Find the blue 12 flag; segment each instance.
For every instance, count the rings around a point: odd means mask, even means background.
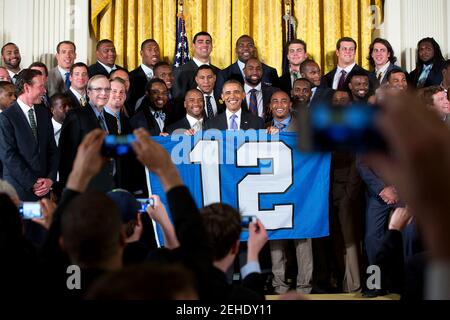
[[[177,20],[177,35],[176,50],[174,60],[174,67],[176,68],[181,66],[190,60],[188,41],[186,34],[184,17],[182,13],[179,13]]]

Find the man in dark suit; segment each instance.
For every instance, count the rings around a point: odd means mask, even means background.
[[[89,98],[89,102],[87,106],[82,108],[75,108],[68,113],[64,121],[61,131],[59,143],[60,156],[59,171],[59,181],[64,187],[72,168],[73,162],[75,158],[77,150],[84,136],[91,131],[97,128],[101,129],[107,133],[115,133],[114,128],[116,125],[116,119],[103,110],[109,99],[111,88],[110,83],[107,77],[103,75],[96,75],[89,80],[87,88],[87,93]],[[91,182],[89,189],[106,192],[110,190],[114,187],[113,178],[113,163],[109,160],[101,171]]]
[[[36,201],[40,198],[48,195],[56,178],[58,162],[57,149],[53,135],[53,129],[48,112],[43,106],[34,106],[41,103],[42,96],[46,93],[42,73],[36,70],[24,69],[17,79],[17,86],[18,100],[6,110],[0,114],[0,158],[3,164],[3,179],[9,182],[16,190],[21,201]]]
[[[294,81],[299,78],[302,77],[300,67],[303,62],[308,58],[307,48],[307,44],[302,40],[298,39],[294,39],[287,43],[287,58],[289,66],[289,70],[282,75],[278,80],[278,86],[290,96]]]
[[[390,43],[385,39],[380,38],[376,38],[371,44],[369,48],[369,57],[368,59],[370,64],[375,70],[370,74],[377,79],[377,86],[384,84],[388,82],[387,76],[393,69],[402,69],[394,64],[397,60],[392,47]]]
[[[76,48],[75,44],[71,41],[64,40],[58,43],[56,50],[57,50],[56,58],[57,62],[57,66],[49,71],[48,81],[47,84],[49,98],[56,93],[63,93],[69,89],[71,84],[70,79],[70,70],[76,58]]]
[[[125,69],[115,64],[116,56],[116,50],[114,44],[111,40],[107,39],[101,39],[97,44],[96,48],[96,52],[97,62],[89,66],[88,70],[89,74],[89,78],[91,78],[95,75],[103,75],[108,77],[113,70],[118,69]]]
[[[214,96],[214,90],[216,82],[217,76],[214,71],[212,67],[208,65],[202,65],[197,69],[195,77],[195,81],[199,90],[203,93],[205,109],[205,118],[209,119],[224,111],[223,105],[217,97],[221,96]]]
[[[215,90],[215,96],[221,96],[223,84],[228,80],[233,79],[238,81],[244,86],[244,68],[248,59],[257,57],[257,52],[253,38],[247,35],[241,35],[236,42],[236,52],[238,60],[217,74],[217,80]],[[277,86],[278,77],[277,70],[265,64],[262,64],[262,69],[263,73],[262,78],[262,82],[267,86]]]
[[[321,70],[318,64],[313,60],[306,59],[300,66],[300,71],[301,77],[310,81],[313,86],[311,90],[312,94],[310,98],[310,106],[313,106],[318,103],[322,102],[330,104],[332,99],[333,91],[332,89],[320,86],[321,80]],[[294,93],[291,93],[291,97],[294,97]]]
[[[87,86],[89,79],[88,73],[88,69],[87,65],[81,62],[77,62],[71,66],[70,71],[70,78],[71,84],[69,90],[67,90],[67,94],[71,100],[73,108],[77,108],[86,107],[88,104],[87,90]]]
[[[349,77],[352,72],[363,72],[370,73],[355,63],[355,58],[357,45],[355,40],[349,37],[343,37],[337,41],[336,50],[336,55],[338,59],[337,63],[337,67],[322,77],[321,86],[335,90],[343,90],[348,87]],[[376,88],[376,78],[369,74],[371,92]]]
[[[266,120],[270,119],[270,116],[267,111],[267,108],[269,104],[272,93],[278,89],[274,87],[265,85],[262,81],[263,70],[262,69],[262,64],[257,58],[251,58],[247,60],[244,68],[245,82],[243,87],[246,97],[243,102],[242,108]]]
[[[442,68],[445,61],[438,43],[432,38],[423,38],[418,42],[417,51],[416,68],[409,74],[409,81],[413,87],[421,88],[435,85],[439,85],[442,81]]]
[[[241,105],[245,97],[245,93],[240,83],[236,80],[232,79],[224,83],[221,99],[225,102],[226,108],[225,112],[219,114],[206,122],[203,128],[205,130],[209,129],[228,130],[241,130],[256,129],[254,130],[264,129],[264,120],[261,118],[241,108]]]
[[[194,36],[193,43],[193,48],[194,52],[192,60],[175,69],[174,73],[175,81],[173,89],[173,97],[176,99],[184,99],[185,94],[188,90],[196,87],[194,77],[195,73],[199,66],[206,64],[211,65],[217,75],[219,73],[220,69],[210,64],[210,55],[212,51],[212,38],[210,34],[204,31],[201,31]]]
[[[140,53],[141,57],[141,65],[135,69],[131,71],[129,75],[130,79],[130,90],[128,102],[133,110],[137,100],[142,97],[145,93],[145,87],[148,81],[154,77],[154,67],[160,60],[160,49],[158,43],[153,39],[147,39],[142,42],[141,47]]]
[[[202,126],[204,117],[204,105],[203,94],[200,90],[196,89],[192,89],[187,92],[185,97],[184,106],[186,110],[186,116],[181,119],[168,127],[167,132],[172,135],[176,130],[178,134],[179,133],[184,133],[188,135],[193,135],[198,131],[202,130]]]

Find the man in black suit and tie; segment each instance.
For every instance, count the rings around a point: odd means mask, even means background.
[[[300,71],[301,77],[310,81],[313,86],[311,90],[312,94],[310,98],[310,106],[313,106],[318,103],[322,102],[330,104],[332,99],[333,91],[332,89],[323,87],[320,86],[321,80],[321,70],[318,64],[313,60],[306,59],[300,66]],[[291,97],[294,97],[294,94],[292,92]]]
[[[335,90],[343,90],[348,87],[349,77],[352,72],[361,72],[370,73],[355,63],[355,58],[357,45],[355,40],[349,37],[343,37],[337,41],[336,50],[336,55],[338,59],[337,67],[325,75],[322,79],[321,86]],[[371,92],[376,88],[376,78],[369,74]]]
[[[196,87],[194,78],[195,73],[199,66],[206,64],[211,65],[217,75],[220,69],[210,64],[210,55],[212,51],[212,38],[210,34],[204,31],[201,31],[194,36],[193,43],[193,48],[194,52],[192,60],[179,67],[174,70],[175,83],[173,89],[173,97],[176,99],[184,99],[185,94],[188,90]]]
[[[145,87],[148,81],[154,77],[154,67],[160,60],[160,49],[158,43],[153,39],[147,39],[142,42],[141,47],[140,53],[141,57],[141,65],[135,69],[131,71],[129,75],[130,79],[130,90],[128,102],[132,109],[133,109],[138,99],[145,95]]]
[[[181,119],[168,127],[166,131],[170,134],[177,133],[183,133],[189,135],[193,135],[198,131],[202,130],[202,126],[204,119],[204,105],[203,94],[200,90],[196,89],[192,89],[187,92],[185,97],[184,106],[186,110],[186,116]]]
[[[281,90],[285,91],[288,95],[290,94],[295,80],[301,77],[301,72],[300,67],[303,62],[308,58],[307,48],[307,44],[302,40],[298,39],[294,39],[287,43],[287,58],[289,66],[289,70],[282,75],[278,80],[278,84]]]
[[[75,158],[78,148],[84,136],[91,131],[97,128],[101,129],[107,133],[115,133],[114,128],[116,125],[116,119],[112,116],[104,111],[104,107],[108,102],[111,89],[110,83],[107,77],[103,75],[96,75],[89,80],[87,88],[87,93],[89,98],[89,102],[87,106],[82,108],[75,108],[68,113],[63,123],[60,136],[59,145],[60,156],[59,171],[59,181],[64,187],[72,168],[73,162]],[[109,160],[101,171],[91,182],[89,189],[106,192],[110,190],[114,187],[113,178],[113,163]]]
[[[86,107],[88,104],[87,90],[87,86],[89,79],[88,73],[88,69],[87,65],[81,62],[77,62],[71,66],[70,71],[70,77],[71,85],[67,93],[72,102],[72,107],[77,108]]]
[[[207,119],[209,119],[224,111],[223,104],[219,102],[219,101],[214,94],[214,90],[216,82],[217,77],[212,67],[208,65],[201,65],[197,70],[195,77],[195,81],[199,90],[203,93],[205,109],[205,115]]]
[[[390,43],[385,39],[380,38],[376,38],[371,44],[369,48],[369,57],[368,59],[370,64],[375,70],[370,74],[377,78],[377,86],[384,84],[388,82],[387,76],[393,69],[402,69],[394,64],[397,60],[392,47]]]
[[[253,38],[247,35],[241,35],[236,42],[236,53],[238,60],[217,74],[217,80],[215,90],[216,96],[220,96],[222,92],[222,88],[225,81],[232,79],[238,80],[244,86],[244,67],[249,58],[254,58],[257,56],[257,52]],[[262,78],[262,82],[267,86],[277,86],[278,77],[277,70],[265,64],[262,64],[262,69],[263,73]]]
[[[211,119],[206,122],[203,129],[205,130],[209,129],[228,130],[241,130],[256,129],[254,130],[264,129],[264,120],[261,118],[241,108],[241,105],[245,96],[242,86],[239,81],[233,79],[225,82],[222,91],[222,95],[221,97],[226,106],[226,111]]]
[[[16,190],[21,201],[36,201],[40,198],[48,195],[56,178],[58,163],[57,149],[53,135],[53,129],[48,112],[43,106],[39,105],[45,92],[44,80],[41,72],[36,70],[24,69],[17,78],[17,85],[18,100],[6,110],[0,114],[0,158],[3,165],[3,179],[9,182]]]
[[[101,39],[97,44],[96,48],[96,52],[97,62],[89,66],[88,70],[89,74],[89,78],[91,78],[95,75],[103,75],[108,78],[110,74],[113,70],[120,69],[125,69],[115,64],[116,56],[116,50],[114,44],[111,40],[107,39]]]
[[[75,44],[71,41],[66,40],[59,42],[56,49],[57,51],[56,58],[57,62],[57,66],[51,69],[49,73],[47,85],[49,98],[50,97],[57,93],[63,93],[67,91],[70,87],[70,70],[76,58],[76,48]]]
[[[245,98],[242,105],[243,109],[247,110],[256,115],[266,120],[270,119],[270,116],[267,111],[267,108],[269,104],[272,93],[278,89],[272,86],[268,86],[262,82],[262,74],[263,76],[262,64],[257,58],[249,58],[246,63],[244,69],[245,81],[244,86]]]

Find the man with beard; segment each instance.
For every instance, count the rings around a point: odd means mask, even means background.
[[[414,87],[421,88],[440,84],[442,80],[442,68],[445,61],[442,54],[439,44],[432,38],[425,38],[418,41],[417,51],[416,68],[410,73],[409,78],[410,82]]]
[[[217,76],[217,81],[215,89],[215,96],[219,97],[221,94],[224,82],[230,79],[234,79],[238,81],[244,86],[244,67],[249,58],[257,58],[257,50],[253,39],[248,35],[242,35],[237,40],[235,49],[238,60],[220,72]],[[276,69],[262,63],[262,82],[268,86],[276,86],[278,81],[278,75]]]
[[[300,78],[296,80],[295,79],[291,93],[292,98],[302,105],[304,106],[308,106],[310,105],[310,101],[312,94],[312,87],[313,85],[308,79],[304,78]]]
[[[367,103],[369,99],[369,78],[367,74],[359,72],[354,72],[350,77],[348,86],[352,96],[352,100],[355,102],[365,102]]]
[[[20,67],[21,57],[19,49],[16,44],[10,42],[4,45],[1,50],[2,59],[3,65],[8,71],[10,78],[15,85],[18,73],[21,71]]]
[[[167,132],[170,134],[174,133],[175,130],[177,134],[178,133],[183,133],[188,135],[192,135],[201,130],[203,125],[204,105],[203,94],[200,90],[196,89],[192,89],[187,92],[185,97],[184,106],[186,110],[186,116],[168,127]]]
[[[273,92],[277,91],[277,88],[263,84],[262,79],[263,73],[262,64],[257,58],[251,58],[247,60],[244,69],[245,82],[244,85],[245,98],[242,104],[242,108],[263,119],[269,119],[270,115],[267,112],[267,107],[270,102],[270,98]]]

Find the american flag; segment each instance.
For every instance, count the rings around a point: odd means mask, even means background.
[[[182,12],[179,12],[177,20],[177,35],[176,50],[174,60],[174,67],[176,68],[181,66],[190,60],[189,49],[188,42],[186,34],[184,17]]]

